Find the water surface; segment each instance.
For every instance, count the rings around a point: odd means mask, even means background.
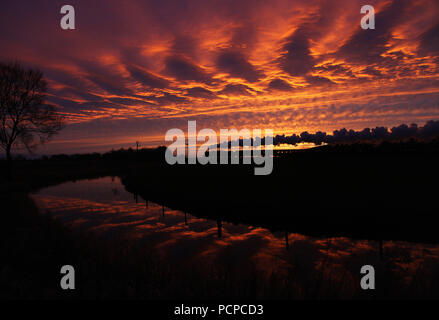
[[[199,218],[183,212],[158,205],[126,191],[118,177],[106,177],[97,179],[69,182],[44,189],[32,195],[41,211],[52,215],[57,220],[73,229],[114,237],[127,243],[141,241],[159,255],[171,263],[185,263],[219,261],[226,264],[228,260],[236,264],[250,264],[265,274],[287,275],[293,273],[299,279],[304,279],[317,270],[321,273],[327,273],[327,277],[358,284],[360,266],[366,264],[378,265],[391,275],[408,285],[413,285],[420,273],[427,279],[439,269],[439,246],[428,244],[417,244],[399,241],[388,241],[384,243],[366,240],[355,240],[342,237],[326,239],[313,238],[298,234],[287,234],[283,232],[274,232],[260,227]]]

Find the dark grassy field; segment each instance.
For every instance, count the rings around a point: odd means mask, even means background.
[[[406,298],[439,297],[439,272],[430,265],[419,265],[415,277],[408,283],[392,271],[395,266],[391,260],[380,260],[378,256],[360,257],[349,262],[342,273],[330,267],[333,262],[330,258],[321,259],[318,252],[308,258],[303,258],[301,242],[291,244],[288,254],[293,263],[285,275],[262,273],[250,265],[236,264],[231,257],[221,257],[221,261],[210,261],[200,265],[172,265],[162,260],[143,242],[127,245],[122,239],[90,234],[81,234],[56,223],[46,214],[40,213],[27,194],[43,187],[71,180],[93,178],[110,175],[120,175],[127,190],[158,203],[203,217],[212,217],[222,221],[244,222],[269,228],[322,236],[338,234],[363,238],[389,239],[395,237],[411,240],[437,242],[436,225],[431,222],[437,213],[436,195],[438,172],[437,168],[438,152],[433,148],[410,150],[369,149],[360,151],[351,146],[345,149],[341,147],[291,153],[275,160],[273,175],[265,177],[255,177],[251,167],[232,166],[214,167],[170,167],[159,161],[147,161],[140,156],[131,154],[129,158],[99,158],[73,159],[68,157],[34,161],[14,162],[12,181],[2,177],[0,184],[2,207],[0,293],[1,299],[68,299],[77,298],[172,299],[253,298],[270,299],[313,298]],[[372,295],[358,288],[359,266],[373,262],[381,285]],[[73,264],[77,271],[77,290],[70,292],[61,290],[59,286],[61,265]],[[317,260],[322,261],[318,269],[313,267]]]
[[[158,166],[151,170],[136,169],[123,176],[122,181],[128,191],[139,194],[142,198],[201,217],[206,217],[218,220],[262,226],[271,229],[317,236],[346,236],[355,238],[385,240],[402,240],[437,243],[439,239],[436,223],[439,206],[436,196],[439,177],[439,149],[437,141],[429,144],[401,144],[329,146],[303,151],[296,151],[275,156],[272,175],[255,177],[252,166],[224,165]]]

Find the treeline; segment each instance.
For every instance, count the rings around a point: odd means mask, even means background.
[[[377,143],[358,142],[348,143],[340,143],[330,144],[320,147],[300,150],[296,150],[296,152],[303,153],[323,153],[346,154],[439,154],[439,137],[426,141],[421,141],[414,138],[411,138],[407,140],[393,141],[384,141]]]
[[[365,128],[359,131],[343,128],[335,131],[331,134],[327,134],[326,132],[319,131],[315,133],[302,132],[300,135],[294,134],[289,136],[281,135],[275,136],[273,140],[274,145],[285,144],[290,144],[295,145],[303,142],[312,143],[319,145],[326,143],[330,144],[339,143],[386,141],[394,141],[411,139],[422,140],[430,140],[439,137],[439,121],[431,120],[421,127],[416,124],[406,125],[408,124],[402,124],[396,127],[389,129],[387,127]]]
[[[313,143],[318,146],[325,144],[340,144],[363,143],[376,144],[384,141],[395,142],[400,141],[415,140],[420,142],[425,141],[429,141],[439,137],[439,121],[431,120],[421,127],[414,123],[410,125],[404,124],[390,128],[385,127],[365,128],[359,131],[343,128],[338,130],[334,130],[332,134],[321,131],[314,133],[309,133],[307,130],[299,134],[285,135],[286,134],[273,136],[273,146],[284,144],[296,145],[300,143]],[[255,138],[234,140],[238,146],[251,145],[265,145],[265,138],[260,138]],[[215,145],[219,148],[223,146],[231,148],[233,142],[229,141]]]
[[[49,156],[44,156],[40,159],[44,160],[55,161],[82,160],[134,160],[151,161],[160,160],[164,159],[164,155],[166,148],[162,146],[155,148],[147,148],[136,150],[132,148],[126,149],[122,148],[118,150],[112,150],[103,154],[99,153],[77,154],[67,155],[69,154],[60,154]]]
[[[346,143],[336,143],[330,144],[320,147],[297,150],[275,150],[273,155],[278,156],[285,154],[324,153],[343,154],[439,154],[439,137],[426,141],[422,141],[412,138],[401,141],[384,141],[377,143],[360,142]],[[74,155],[61,154],[49,156],[44,156],[41,160],[56,161],[71,161],[82,160],[86,161],[99,160],[103,160],[155,162],[164,162],[166,147],[162,146],[161,147],[135,150],[131,148],[115,150],[102,154],[98,153],[82,154],[72,154]]]
[[[377,153],[407,153],[405,152],[425,153],[438,152],[439,136],[439,121],[431,120],[421,127],[416,124],[407,125],[403,124],[389,129],[386,127],[366,128],[359,131],[343,129],[335,130],[331,135],[321,131],[314,133],[303,132],[299,135],[295,134],[289,136],[283,135],[278,135],[273,138],[273,145],[287,144],[296,145],[304,142],[309,143],[313,143],[318,146],[325,144],[329,144],[323,148],[316,148],[316,152],[327,151],[346,153],[356,153],[360,152]],[[133,148],[114,150],[105,153],[71,154],[60,154],[49,156],[42,156],[42,160],[64,161],[69,160],[131,160],[154,161],[163,161],[166,148],[164,145],[156,148],[146,148],[137,150]],[[265,144],[265,138],[258,138],[254,140],[259,144]],[[23,160],[26,158],[22,155],[15,155],[14,160]],[[243,146],[245,140],[240,139],[238,145]],[[225,146],[231,147],[230,140]],[[282,151],[277,152],[274,153],[282,154]],[[217,147],[222,146],[219,143]]]

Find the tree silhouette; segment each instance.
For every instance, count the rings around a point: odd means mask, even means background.
[[[16,62],[11,63],[0,63],[0,146],[6,153],[6,157],[10,165],[12,159],[11,154],[11,149],[23,147],[31,151],[39,144],[43,144],[64,127],[64,118],[57,112],[55,107],[46,103],[47,82],[43,79],[43,75],[41,71],[34,69],[27,69]]]

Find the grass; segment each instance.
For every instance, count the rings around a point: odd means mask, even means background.
[[[283,273],[268,273],[257,269],[251,263],[239,264],[234,260],[232,252],[226,252],[216,260],[184,265],[172,264],[161,258],[143,242],[127,244],[123,239],[93,234],[81,234],[65,227],[52,220],[49,215],[41,214],[28,195],[30,191],[70,180],[122,174],[132,169],[122,163],[101,160],[84,162],[72,161],[48,162],[43,161],[15,163],[14,181],[0,180],[2,216],[1,232],[0,299],[143,299],[154,300],[181,299],[185,300],[225,298],[232,299],[343,299],[430,298],[439,296],[439,271],[435,262],[429,261],[420,265],[409,280],[394,272],[396,268],[394,261],[380,259],[376,256],[349,257],[341,266],[329,256],[322,256],[322,253],[300,241],[293,241],[288,252],[289,266]],[[361,265],[372,263],[376,268],[379,286],[374,292],[363,291],[359,287]],[[61,278],[60,269],[65,263],[75,266],[77,289],[73,291],[62,291],[59,284]]]

